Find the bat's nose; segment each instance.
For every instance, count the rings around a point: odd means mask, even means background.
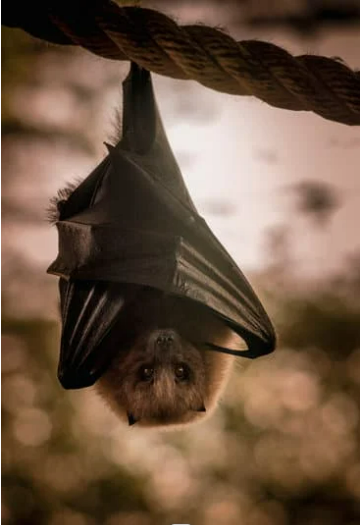
[[[156,337],[156,345],[161,348],[168,348],[172,346],[175,342],[176,338],[176,335],[174,331],[170,330],[160,330]]]

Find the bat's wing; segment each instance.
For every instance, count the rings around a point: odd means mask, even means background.
[[[106,281],[108,287],[113,283],[126,283],[155,288],[204,304],[221,318],[248,343],[248,350],[239,354],[250,358],[266,354],[274,350],[275,340],[274,329],[262,305],[243,274],[197,212],[186,188],[180,171],[167,141],[156,104],[149,72],[132,64],[131,71],[124,83],[123,138],[117,145],[109,148],[109,154],[72,194],[63,205],[57,226],[59,234],[59,255],[48,271],[65,279],[95,281]],[[66,329],[69,322],[65,319],[63,329],[63,343],[64,349],[71,337],[71,329]],[[105,301],[109,312],[117,312],[111,303],[115,300],[110,292]],[[94,322],[90,309],[83,317],[84,327]],[[78,356],[86,349],[78,348]]]
[[[112,334],[111,328],[118,322],[120,317],[137,294],[137,287],[129,286],[118,283],[108,283],[104,281],[68,280],[60,279],[59,284],[62,322],[63,328],[62,332],[58,373],[59,380],[64,388],[80,388],[92,385],[106,369],[113,356],[111,352],[118,348],[112,344],[111,338]]]

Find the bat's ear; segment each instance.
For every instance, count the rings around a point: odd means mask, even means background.
[[[138,422],[139,419],[137,419],[132,415],[134,414],[129,413],[127,414],[128,420],[128,422],[129,426],[133,426],[134,424]]]

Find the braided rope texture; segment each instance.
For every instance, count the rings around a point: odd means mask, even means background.
[[[192,79],[209,88],[228,94],[254,96],[273,106],[294,111],[311,111],[326,119],[350,125],[360,125],[360,72],[352,70],[339,59],[309,55],[293,56],[283,49],[271,43],[254,40],[236,41],[227,34],[219,29],[198,25],[179,26],[175,21],[155,10],[137,7],[122,7],[109,0],[47,0],[37,0],[26,3],[25,9],[18,9],[15,2],[3,14],[3,25],[19,27],[39,38],[61,45],[78,45],[104,58],[119,60],[130,60],[153,72],[178,79]]]

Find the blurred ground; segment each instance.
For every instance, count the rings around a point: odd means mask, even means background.
[[[237,368],[220,408],[209,421],[180,432],[162,434],[121,426],[92,391],[64,392],[57,383],[56,373],[59,339],[56,280],[44,272],[56,254],[56,232],[45,220],[49,198],[65,183],[87,174],[105,153],[102,143],[113,134],[114,109],[121,99],[120,85],[129,65],[105,61],[80,50],[48,46],[16,30],[3,30],[2,174],[3,221],[2,456],[2,518],[4,524],[147,525],[177,523],[233,525],[354,525],[360,522],[360,259],[358,231],[360,143],[360,132],[310,114],[297,114],[272,108],[254,99],[242,99],[212,92],[191,82],[155,77],[156,93],[170,140],[194,200],[210,225],[248,275],[270,311],[280,338],[276,354]],[[354,68],[360,68],[359,26],[319,25],[315,34],[300,34],[281,22],[278,28],[249,25],[230,4],[183,3],[160,4],[182,22],[202,21],[212,25],[225,24],[238,39],[256,37],[276,43],[295,53],[313,52],[341,56]]]

